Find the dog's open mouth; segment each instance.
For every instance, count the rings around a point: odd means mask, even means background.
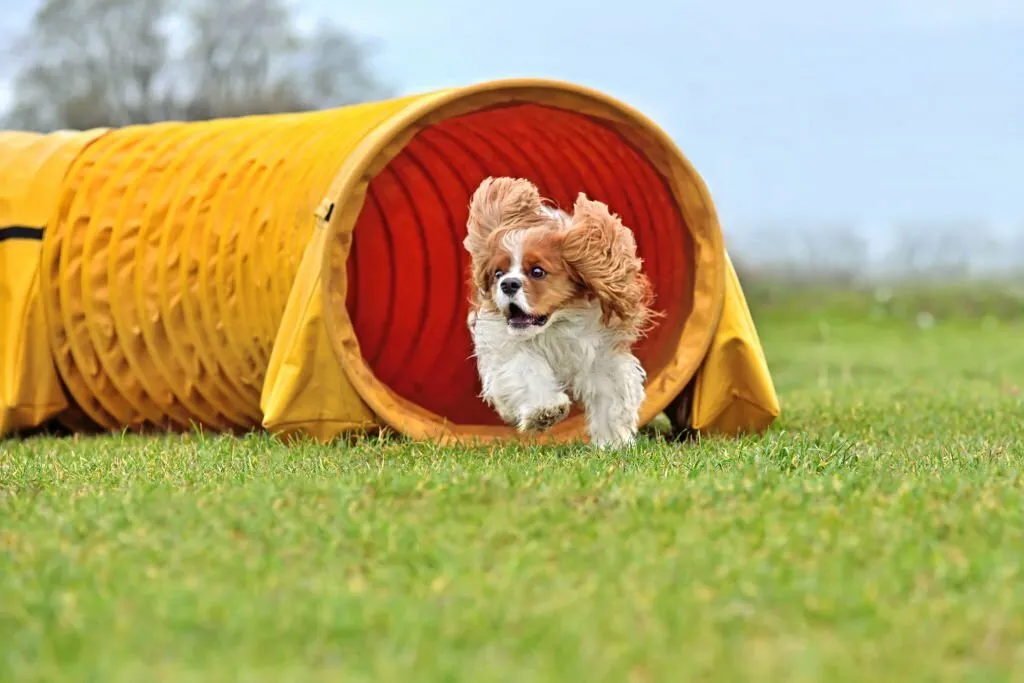
[[[511,304],[506,315],[509,327],[516,329],[525,329],[537,326],[542,326],[548,321],[548,316],[544,315],[537,316],[526,313],[515,304]]]

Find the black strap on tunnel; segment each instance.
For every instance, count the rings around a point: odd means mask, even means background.
[[[0,242],[13,239],[32,240],[41,240],[44,232],[43,228],[30,227],[24,226],[6,226],[0,228]]]

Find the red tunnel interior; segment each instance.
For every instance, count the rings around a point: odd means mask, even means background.
[[[635,233],[639,250],[656,291],[655,307],[667,313],[654,330],[635,347],[650,376],[670,360],[693,302],[693,243],[671,191],[653,165],[617,132],[598,119],[566,110],[534,104],[514,104],[452,118],[424,129],[373,179],[355,230],[348,264],[349,282],[347,306],[364,357],[376,376],[400,396],[457,424],[498,425],[501,419],[478,397],[480,388],[467,327],[469,258],[463,247],[469,197],[487,175],[525,177],[536,183],[543,195],[569,211],[579,191],[607,203]]]

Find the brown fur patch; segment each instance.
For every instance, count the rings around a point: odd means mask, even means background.
[[[562,255],[562,244],[566,234],[563,230],[539,228],[529,231],[523,242],[523,271],[525,276],[524,293],[535,314],[540,315],[549,315],[555,311],[584,300],[585,293],[581,284],[575,280]],[[542,278],[534,278],[530,271],[535,267],[539,267],[545,272]]]
[[[571,227],[565,237],[562,247],[562,256],[577,278],[596,296],[602,307],[602,318],[605,323],[627,329],[631,328],[640,334],[648,330],[657,314],[651,308],[654,298],[653,286],[642,270],[642,260],[638,257],[634,236],[617,215],[612,214],[605,203],[588,199],[584,193],[580,193],[574,207]]]

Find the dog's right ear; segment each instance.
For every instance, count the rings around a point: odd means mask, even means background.
[[[467,235],[463,243],[465,248],[472,254],[481,254],[485,248],[488,237],[499,227],[526,227],[543,222],[542,203],[538,188],[526,179],[506,177],[488,177],[478,187],[474,193],[470,202],[467,224]]]

